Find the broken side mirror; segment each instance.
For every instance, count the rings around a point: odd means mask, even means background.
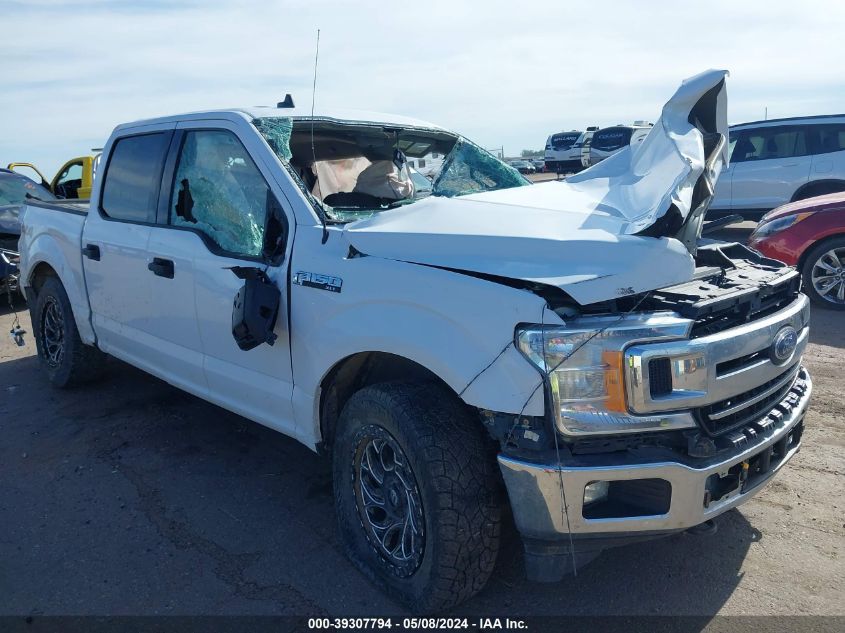
[[[246,351],[265,343],[272,346],[277,338],[274,330],[281,302],[281,293],[277,285],[260,268],[235,266],[229,269],[240,279],[244,280],[244,284],[235,296],[232,315],[232,334],[239,348]]]

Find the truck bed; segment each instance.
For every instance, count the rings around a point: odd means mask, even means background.
[[[21,284],[25,290],[29,283],[34,283],[43,270],[52,269],[61,279],[71,304],[83,341],[89,343],[93,341],[93,333],[89,324],[90,312],[84,277],[81,248],[82,236],[88,208],[88,201],[76,200],[46,202],[29,199],[22,214],[25,230],[19,240]]]
[[[77,199],[69,200],[65,200],[45,201],[34,198],[29,198],[26,203],[26,207],[36,207],[40,209],[44,209],[84,215],[87,215],[90,202],[89,200],[81,200]]]

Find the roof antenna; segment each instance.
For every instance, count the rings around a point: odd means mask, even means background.
[[[325,217],[326,213],[322,206],[322,197],[323,193],[319,183],[319,171],[316,164],[317,163],[314,136],[314,113],[319,49],[320,30],[318,27],[317,32],[315,54],[314,72],[312,88],[311,120],[310,131],[312,155],[313,162],[312,167],[314,171],[315,179],[320,192],[321,202],[321,212],[320,216],[323,230],[321,243],[325,244],[329,238],[329,234]]]

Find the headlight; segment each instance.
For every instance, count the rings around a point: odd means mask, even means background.
[[[784,230],[794,225],[812,215],[812,212],[805,212],[782,217],[767,222],[764,218],[751,235],[750,239],[753,240],[764,238],[776,233]]]
[[[554,410],[559,430],[568,435],[608,434],[676,428],[691,424],[672,422],[665,416],[634,416],[627,413],[623,368],[624,348],[636,342],[687,338],[693,321],[680,318],[672,312],[646,314],[633,314],[624,316],[586,317],[572,320],[565,326],[531,326],[517,330],[516,337],[518,349],[549,378]]]

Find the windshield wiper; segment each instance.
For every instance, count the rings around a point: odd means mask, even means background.
[[[409,200],[398,200],[395,202],[389,204],[381,210],[388,210],[396,208],[410,204],[417,201],[414,199]]]

